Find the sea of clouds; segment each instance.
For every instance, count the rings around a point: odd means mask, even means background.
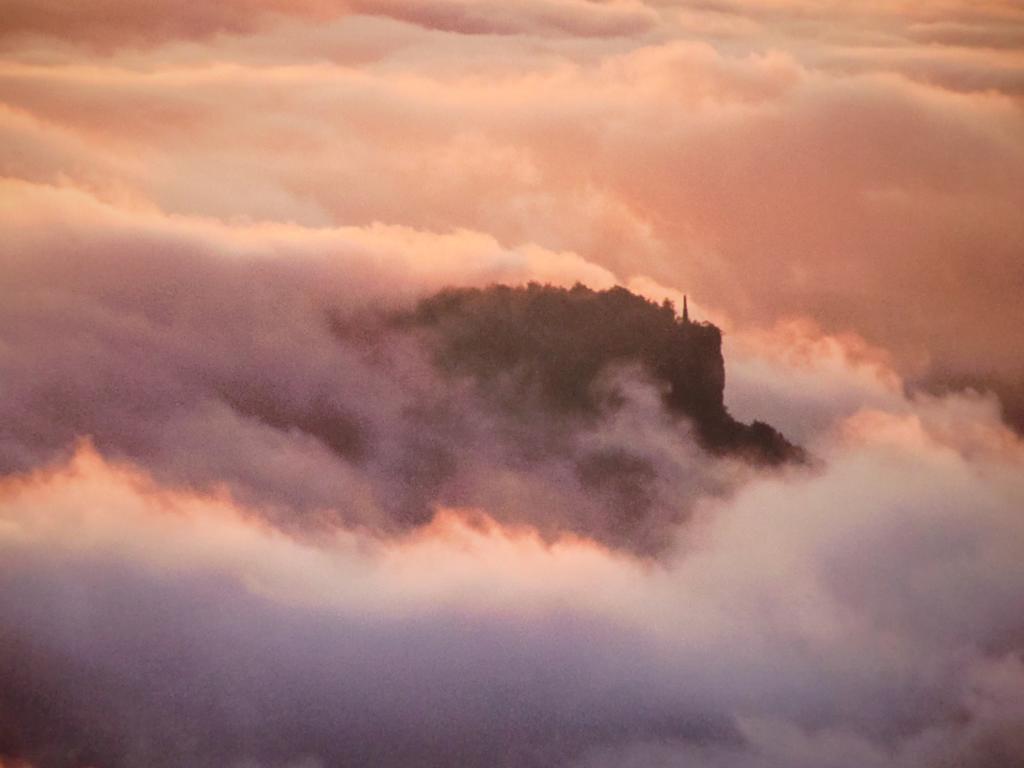
[[[44,4],[7,0],[0,38],[0,763],[4,768],[436,766],[799,768],[1004,768],[1024,761],[1024,448],[1019,431],[1024,223],[1024,30],[1018,2],[876,2],[848,6],[814,0],[703,3],[546,1],[290,2]],[[809,465],[767,470],[703,452],[684,425],[667,420],[656,388],[635,370],[609,372],[624,401],[594,424],[566,427],[536,413],[497,415],[469,385],[441,378],[416,334],[346,341],[330,320],[404,308],[446,286],[532,281],[627,288],[682,303],[726,330],[727,406],[741,420],[764,419],[814,455]],[[649,524],[626,532],[616,522],[622,497],[596,494],[571,469],[584,456],[628,448],[655,466]]]

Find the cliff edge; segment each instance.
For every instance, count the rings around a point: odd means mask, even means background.
[[[768,424],[756,421],[749,425],[732,418],[724,404],[725,368],[719,327],[678,316],[672,303],[657,304],[620,287],[597,291],[578,284],[572,290],[532,283],[522,288],[497,285],[482,289],[447,289],[421,301],[413,310],[394,319],[399,326],[428,329],[436,334],[436,362],[445,372],[473,377],[483,388],[512,408],[523,398],[538,400],[551,411],[586,416],[615,406],[615,394],[596,386],[611,365],[638,364],[661,389],[664,406],[671,416],[691,419],[702,446],[713,453],[738,455],[759,463],[774,464],[803,459],[805,453]]]

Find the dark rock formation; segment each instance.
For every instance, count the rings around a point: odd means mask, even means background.
[[[413,311],[393,318],[397,326],[429,329],[435,332],[437,365],[450,374],[471,376],[486,391],[512,409],[537,403],[553,412],[574,414],[584,417],[615,407],[615,393],[596,385],[612,365],[636,364],[664,388],[663,401],[670,415],[690,418],[704,447],[712,452],[736,454],[769,464],[802,459],[804,453],[766,423],[739,423],[728,412],[723,401],[725,378],[720,329],[709,323],[696,323],[678,317],[670,302],[659,305],[619,287],[597,292],[578,284],[570,290],[536,284],[521,288],[496,285],[485,289],[447,289],[420,302]]]

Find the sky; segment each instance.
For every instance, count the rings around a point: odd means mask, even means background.
[[[221,2],[0,0],[0,768],[327,768],[344,765],[581,768],[998,768],[1024,763],[1024,4],[1016,0],[506,0],[225,0]],[[604,370],[596,385],[616,402],[589,420],[551,411],[530,394],[502,407],[474,381],[439,369],[431,333],[388,324],[437,290],[533,282],[666,298],[724,330],[725,405],[739,421],[765,421],[807,452],[808,460],[771,467],[705,450],[690,424],[666,413],[658,383],[634,366]]]

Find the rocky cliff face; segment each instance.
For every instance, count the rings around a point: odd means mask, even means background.
[[[598,292],[579,285],[569,290],[535,284],[522,288],[449,289],[422,301],[413,311],[394,318],[396,325],[426,329],[433,334],[438,366],[450,374],[470,376],[492,397],[509,409],[540,405],[555,414],[573,414],[586,418],[616,406],[615,386],[602,386],[615,366],[635,365],[663,389],[663,401],[669,418],[686,417],[693,422],[702,445],[711,452],[737,454],[754,461],[773,464],[802,458],[802,451],[765,423],[742,424],[731,417],[723,402],[725,371],[720,330],[712,324],[680,320],[671,304],[655,304],[620,287]]]

